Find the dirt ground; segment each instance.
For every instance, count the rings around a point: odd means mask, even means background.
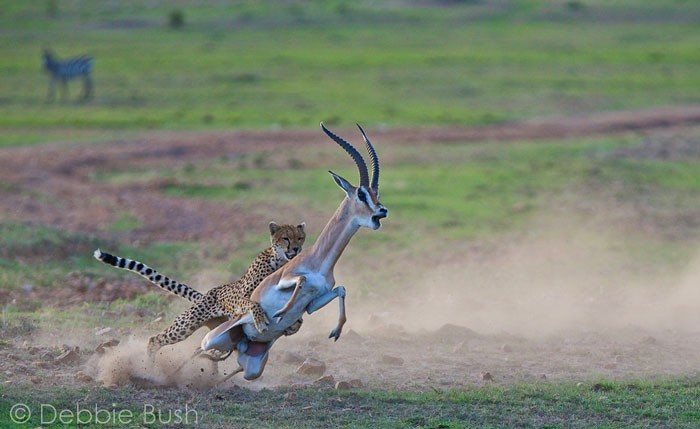
[[[700,301],[694,286],[700,279],[700,260],[673,280],[678,287],[670,294],[620,287],[612,294],[584,286],[575,287],[573,295],[554,285],[576,274],[587,283],[629,281],[604,271],[611,262],[591,249],[564,242],[543,241],[502,245],[486,257],[477,248],[452,249],[460,258],[436,264],[415,282],[441,282],[450,286],[448,297],[427,295],[417,302],[401,295],[390,303],[348,302],[349,322],[339,342],[327,339],[338,309],[333,305],[307,318],[301,333],[276,343],[263,378],[250,383],[235,377],[216,388],[228,389],[235,385],[251,389],[314,383],[321,374],[302,375],[295,371],[306,358],[322,361],[335,381],[349,381],[373,389],[446,389],[490,383],[543,382],[550,380],[589,381],[601,377],[615,379],[658,377],[696,374],[700,364]],[[100,233],[116,220],[116,214],[124,210],[136,213],[145,225],[133,239],[237,240],[260,219],[250,215],[250,208],[213,201],[183,201],[143,187],[94,181],[96,172],[140,167],[161,168],[230,155],[275,149],[327,144],[322,133],[310,131],[282,131],[278,132],[154,133],[143,139],[91,145],[53,145],[0,150],[0,222],[18,221],[56,226],[71,231]],[[205,359],[195,359],[175,374],[175,369],[187,359],[204,332],[175,348],[166,348],[154,364],[146,359],[144,335],[116,329],[63,338],[43,338],[17,342],[0,352],[5,378],[18,383],[35,381],[36,368],[51,372],[55,385],[97,383],[112,386],[131,384],[147,388],[158,386],[192,386],[211,389],[235,364],[232,358],[218,365]],[[652,133],[700,123],[700,107],[602,115],[572,120],[548,120],[475,129],[462,128],[373,130],[376,140],[423,142],[541,139],[629,132]],[[81,288],[79,278],[66,280],[66,286],[49,292],[35,291],[0,292],[0,302],[45,300],[56,306],[72,306],[84,301],[110,301],[120,297],[130,298],[153,288],[136,278],[125,285],[102,284],[98,292]],[[502,290],[485,287],[504,281],[522,288]],[[144,314],[145,323],[161,327],[150,315]],[[105,327],[120,314],[105,314]],[[120,344],[98,346],[114,338]]]

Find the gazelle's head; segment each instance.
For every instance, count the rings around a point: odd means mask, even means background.
[[[380,220],[388,215],[388,211],[379,201],[378,186],[380,166],[378,158],[372,145],[362,128],[358,125],[363,137],[366,148],[372,162],[372,177],[370,182],[367,165],[358,151],[349,143],[330,131],[321,123],[322,130],[352,157],[356,164],[359,172],[360,182],[358,187],[353,186],[347,180],[331,171],[329,171],[335,181],[346,193],[351,212],[358,225],[376,230],[381,226]]]

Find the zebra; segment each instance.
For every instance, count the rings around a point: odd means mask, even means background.
[[[82,98],[84,101],[92,96],[92,89],[93,85],[90,73],[93,67],[93,59],[88,56],[81,56],[65,61],[59,61],[50,50],[46,49],[43,54],[43,66],[45,70],[49,75],[49,84],[47,97],[47,101],[53,101],[56,83],[60,82],[62,86],[62,98],[65,100],[67,96],[68,88],[67,82],[75,78],[82,77],[84,90]]]

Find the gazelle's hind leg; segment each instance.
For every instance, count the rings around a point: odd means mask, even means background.
[[[237,374],[245,370],[243,368],[239,366],[238,368],[234,370],[231,374],[226,375],[223,379],[216,383],[217,386],[223,383]]]
[[[199,356],[209,359],[213,361],[219,361],[224,360],[229,357],[232,351],[220,357],[215,357],[209,354],[202,354],[203,351],[201,347],[197,347],[194,353],[187,359],[180,364],[170,375],[172,376],[176,374],[183,369],[186,364],[195,358]],[[202,324],[211,330],[227,320],[229,318],[225,316],[221,316],[219,317],[215,317],[208,320]]]
[[[205,295],[202,299],[178,316],[172,324],[161,333],[149,339],[148,348],[148,354],[152,356],[163,346],[177,343],[183,341],[199,328],[214,319],[226,317],[224,312],[216,301],[216,297],[211,295]]]
[[[192,355],[181,363],[169,376],[173,376],[178,373],[190,362],[197,357],[210,360],[210,361],[218,363],[230,357],[233,352],[233,349],[219,356],[215,356],[209,353],[203,353],[202,347],[198,347]]]

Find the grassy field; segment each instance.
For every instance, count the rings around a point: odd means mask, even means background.
[[[330,145],[191,157],[168,167],[110,154],[111,164],[86,166],[84,176],[55,173],[58,184],[72,180],[86,187],[76,196],[115,211],[106,223],[86,232],[58,215],[76,204],[60,185],[40,187],[52,163],[39,159],[47,147],[67,148],[79,157],[81,148],[114,147],[133,141],[149,142],[157,132],[192,132],[238,129],[316,128],[320,120],[345,130],[358,121],[368,130],[420,126],[486,126],[546,117],[563,117],[698,103],[700,99],[700,6],[692,1],[423,1],[409,2],[341,1],[229,2],[140,1],[101,2],[51,0],[0,2],[0,157],[12,158],[15,146],[27,146],[47,168],[35,177],[0,181],[0,198],[17,201],[24,211],[0,213],[0,428],[18,427],[7,418],[13,405],[24,402],[34,411],[30,427],[63,427],[59,423],[42,424],[36,412],[45,402],[59,409],[75,409],[75,404],[133,412],[132,425],[111,422],[105,427],[170,427],[174,423],[145,422],[144,403],[167,411],[194,407],[199,427],[697,427],[700,416],[700,375],[692,368],[694,336],[679,347],[680,369],[655,366],[641,376],[594,371],[564,379],[475,382],[470,378],[457,387],[428,384],[405,390],[394,377],[385,387],[369,377],[365,387],[346,392],[320,386],[255,390],[227,387],[202,392],[181,388],[104,387],[99,383],[74,383],[75,367],[40,367],[42,352],[57,355],[62,343],[85,337],[83,363],[94,356],[95,329],[108,326],[123,337],[149,335],[183,308],[133,275],[100,265],[90,256],[96,247],[142,260],[183,281],[215,283],[237,276],[265,244],[267,215],[308,221],[310,244],[342,195],[325,171],[329,168],[354,181],[356,174],[345,155]],[[700,236],[700,128],[691,126],[660,132],[514,142],[423,142],[375,141],[382,161],[382,201],[391,212],[379,233],[361,232],[347,249],[336,272],[351,292],[356,304],[427,292],[418,281],[445,261],[475,266],[511,245],[561,236],[609,259],[591,278],[617,280],[618,269],[631,284],[670,289],[697,255]],[[154,221],[128,204],[137,194],[261,218],[259,230],[202,239],[170,238],[168,228],[156,238],[139,239]],[[51,46],[61,58],[88,52],[96,58],[94,100],[75,102],[81,84],[70,84],[70,101],[45,102],[47,79],[40,69],[41,49]],[[670,343],[664,330],[645,346],[634,343],[620,366]],[[123,287],[131,292],[100,300],[89,294]],[[169,28],[168,17],[177,10],[185,16],[182,29]],[[125,204],[109,205],[97,192],[118,194]],[[625,347],[599,340],[590,349]],[[628,286],[604,284],[599,287],[610,293]],[[459,352],[447,347],[447,358],[459,360]],[[44,347],[34,355],[28,351],[34,343]],[[68,299],[75,290],[81,294],[78,301]],[[595,360],[587,349],[582,360]]]
[[[380,234],[362,234],[347,251],[343,262],[376,268],[373,276],[354,275],[353,296],[360,301],[374,291],[371,285],[381,283],[380,297],[388,298],[406,288],[411,278],[437,261],[425,253],[440,254],[439,248],[467,242],[484,244],[527,235],[533,216],[554,206],[566,206],[575,221],[590,222],[590,212],[575,213],[600,198],[612,198],[617,206],[632,208],[638,215],[621,223],[614,213],[602,214],[595,232],[606,231],[609,237],[585,236],[602,249],[612,248],[639,277],[662,277],[687,264],[696,249],[700,186],[697,150],[679,160],[654,159],[655,149],[667,143],[661,136],[649,144],[636,135],[546,142],[459,144],[382,144],[384,202],[392,212]],[[347,393],[315,388],[296,391],[294,401],[285,400],[286,388],[257,392],[233,389],[194,394],[180,390],[152,391],[126,387],[113,390],[96,387],[32,387],[10,384],[0,386],[0,413],[6,416],[12,406],[21,401],[36,410],[44,402],[61,409],[78,402],[109,409],[130,410],[137,422],[151,417],[140,408],[156,398],[157,407],[169,412],[188,405],[197,410],[198,423],[214,427],[463,427],[467,426],[570,427],[693,427],[700,416],[697,405],[699,379],[686,375],[674,378],[610,381],[603,378],[566,382],[518,383],[453,390],[428,389],[422,393],[398,390],[360,389]],[[23,287],[49,289],[63,286],[74,270],[93,283],[104,277],[113,281],[132,279],[133,275],[103,268],[90,259],[91,249],[108,241],[119,253],[141,258],[178,278],[188,279],[203,269],[225,278],[225,273],[238,272],[262,244],[259,236],[227,252],[212,242],[161,242],[135,248],[123,234],[140,219],[129,219],[97,235],[64,232],[49,226],[38,228],[16,223],[3,224],[1,238],[3,252],[2,289],[19,291]],[[339,193],[320,165],[341,163],[344,158],[331,148],[321,148],[310,154],[301,149],[288,152],[261,153],[242,158],[201,160],[168,171],[128,168],[97,172],[91,180],[116,186],[152,188],[151,183],[165,183],[157,192],[188,200],[233,201],[253,207],[274,200],[281,208],[293,204],[327,215],[335,206]],[[2,345],[9,354],[22,338],[106,324],[115,329],[148,333],[142,317],[133,313],[105,319],[105,314],[124,314],[124,308],[139,309],[151,318],[164,311],[167,317],[175,314],[163,294],[149,293],[134,299],[56,309],[41,302],[4,305],[2,316]],[[698,132],[682,137],[694,148]],[[338,172],[352,178],[355,172],[343,167]],[[404,255],[398,260],[380,257],[387,254]],[[406,259],[412,260],[413,268],[403,268]],[[426,255],[424,263],[414,258],[416,254]]]
[[[360,122],[367,126],[480,125],[544,117],[695,103],[700,100],[700,80],[695,71],[700,60],[696,47],[700,42],[696,21],[700,8],[692,2],[591,1],[555,2],[472,1],[398,6],[391,2],[283,2],[275,6],[249,1],[226,3],[211,1],[190,8],[186,4],[132,1],[111,3],[54,0],[43,2],[5,2],[0,11],[0,29],[4,42],[0,48],[0,125],[3,129],[0,145],[47,141],[46,128],[78,138],[91,138],[102,129],[174,128],[179,129],[309,127],[324,119],[330,125]],[[46,80],[40,69],[41,48],[50,46],[61,58],[88,52],[95,57],[96,97],[88,103],[45,102]],[[180,30],[168,29],[168,14],[175,10],[183,12],[185,24]],[[71,84],[73,100],[78,96],[80,83]],[[55,15],[46,9],[55,4]]]
[[[195,396],[183,395],[182,402],[169,402],[159,398],[150,398],[141,391],[126,389],[116,392],[103,389],[73,391],[67,394],[53,390],[23,392],[13,388],[6,389],[0,402],[0,413],[6,416],[12,403],[27,403],[35,412],[43,404],[51,404],[58,410],[68,410],[77,414],[75,403],[97,404],[99,410],[133,411],[128,421],[135,422],[157,420],[184,427],[287,428],[306,427],[349,427],[395,428],[404,427],[446,428],[481,427],[565,427],[578,428],[601,427],[665,427],[688,428],[696,427],[700,414],[697,403],[699,393],[698,380],[656,381],[629,382],[624,384],[604,382],[577,386],[572,384],[512,386],[506,389],[489,387],[455,392],[437,391],[422,393],[356,391],[348,392],[308,389],[298,393],[298,399],[291,403],[283,399],[280,391],[262,391],[252,401],[244,392],[206,393]],[[56,417],[56,412],[47,407],[42,418],[50,420]],[[198,411],[185,414],[185,400],[190,404],[188,410]],[[183,411],[179,425],[175,410]],[[118,423],[99,427],[126,427]],[[29,422],[36,425],[41,419],[36,417]],[[143,403],[152,404],[153,408],[143,408]]]

